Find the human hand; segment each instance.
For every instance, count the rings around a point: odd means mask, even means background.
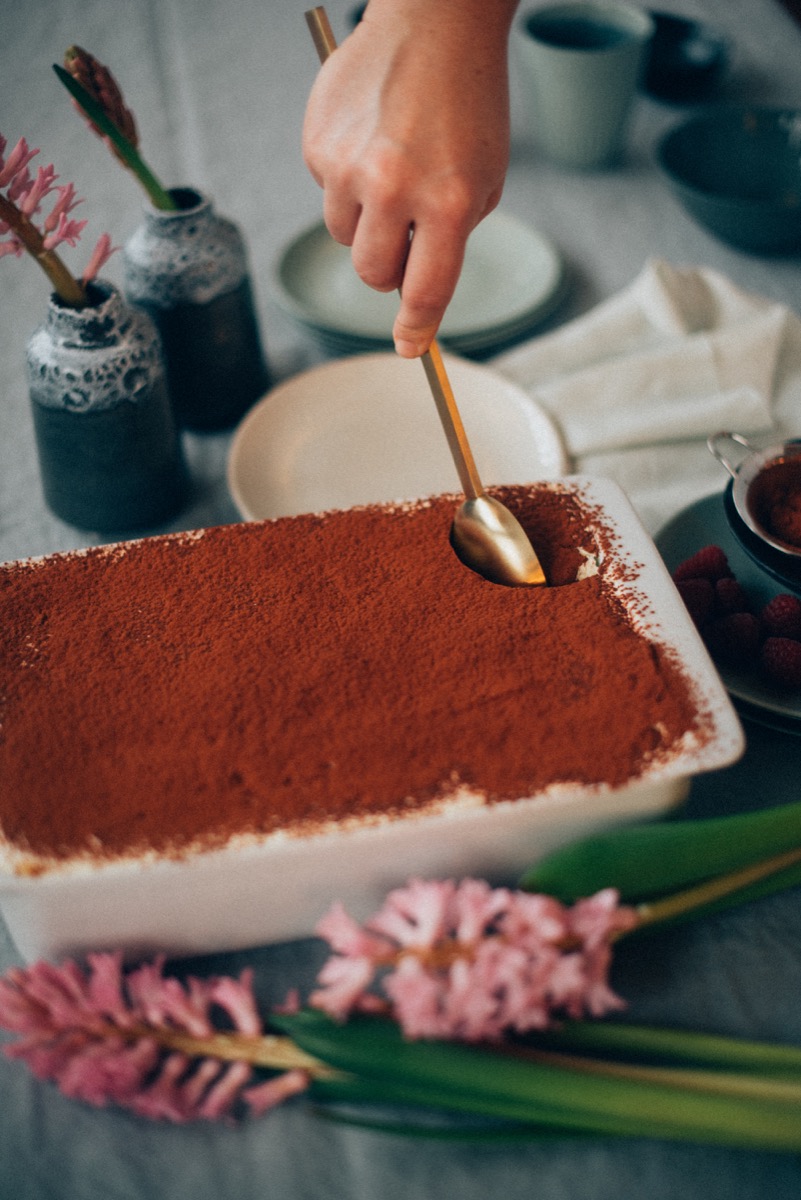
[[[354,267],[365,283],[380,291],[403,290],[393,333],[396,349],[404,357],[417,357],[429,347],[457,284],[469,233],[499,202],[509,155],[508,35],[517,0],[371,0],[361,22],[322,67],[311,93],[304,122],[303,151],[309,170],[324,190],[324,217],[330,233],[340,243],[351,246]]]

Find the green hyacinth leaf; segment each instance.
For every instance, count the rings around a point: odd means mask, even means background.
[[[156,208],[172,212],[178,208],[172,197],[156,178],[139,153],[137,149],[120,131],[117,126],[107,115],[103,108],[70,73],[58,64],[53,64],[53,69],[60,80],[89,119],[105,137],[109,138],[127,166],[139,180]]]
[[[312,1092],[316,1098],[364,1100],[413,1105],[551,1128],[555,1134],[565,1131],[648,1137],[795,1152],[801,1151],[801,1082],[797,1075],[787,1079],[726,1070],[663,1068],[574,1056],[507,1054],[488,1048],[446,1042],[407,1041],[394,1023],[377,1018],[357,1018],[340,1025],[323,1014],[308,1010],[276,1021],[305,1051],[350,1074],[351,1083],[316,1081]]]
[[[567,904],[609,886],[617,888],[623,903],[634,904],[731,872],[801,846],[801,802],[750,813],[694,821],[680,820],[630,827],[589,837],[562,848],[532,866],[519,881],[524,890],[552,894]],[[782,877],[756,884],[751,895],[760,895],[801,882],[801,866],[782,872]]]

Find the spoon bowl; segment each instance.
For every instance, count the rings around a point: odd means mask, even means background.
[[[484,494],[474,499],[465,500],[455,513],[450,538],[454,551],[463,563],[492,582],[509,586],[538,586],[546,583],[544,571],[524,531],[508,508],[492,497]]]
[[[450,539],[455,552],[465,565],[492,582],[510,586],[540,586],[546,583],[545,574],[527,534],[512,513],[498,500],[486,494],[479,477],[437,342],[435,341],[421,358],[466,498],[455,513]]]

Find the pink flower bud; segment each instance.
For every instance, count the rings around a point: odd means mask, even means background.
[[[54,249],[64,241],[74,247],[87,221],[80,221],[68,220],[63,212],[59,218],[56,229],[45,237],[44,242],[45,249],[50,250]]]
[[[20,199],[26,196],[32,185],[32,180],[27,168],[24,168],[13,177],[8,188],[8,196],[11,201],[15,203],[19,203]]]
[[[43,227],[46,232],[52,232],[57,226],[61,214],[68,214],[79,204],[84,200],[75,196],[74,186],[71,182],[58,188],[59,195],[50,214],[46,219]]]
[[[4,163],[0,163],[0,187],[6,187],[20,171],[24,170],[32,158],[39,153],[39,149],[30,149],[25,139],[21,138],[13,149]]]
[[[95,278],[106,262],[119,248],[111,246],[111,239],[107,232],[100,236],[88,263],[83,275],[83,282],[86,283]]]
[[[36,179],[31,182],[20,205],[21,211],[30,217],[39,211],[42,200],[53,190],[54,182],[57,178],[53,164],[38,168]]]

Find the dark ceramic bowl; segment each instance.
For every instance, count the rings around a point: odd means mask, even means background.
[[[787,541],[783,529],[773,523],[771,506],[780,495],[785,501],[793,496],[797,497],[801,517],[801,440],[793,440],[764,449],[756,449],[742,435],[723,432],[708,438],[709,449],[729,472],[731,479],[724,493],[724,507],[731,531],[751,559],[765,572],[789,590],[801,593],[801,540]],[[741,461],[735,462],[731,456],[730,446],[736,446]]]
[[[707,111],[692,117],[670,130],[659,143],[656,159],[668,183],[691,216],[721,240],[749,252],[765,254],[791,253],[801,251],[801,110],[738,106]]]
[[[642,90],[657,99],[679,104],[700,102],[709,99],[719,88],[728,70],[730,59],[729,43],[718,31],[706,24],[673,14],[652,11],[650,15],[654,23],[654,32],[647,52],[642,80]]]

